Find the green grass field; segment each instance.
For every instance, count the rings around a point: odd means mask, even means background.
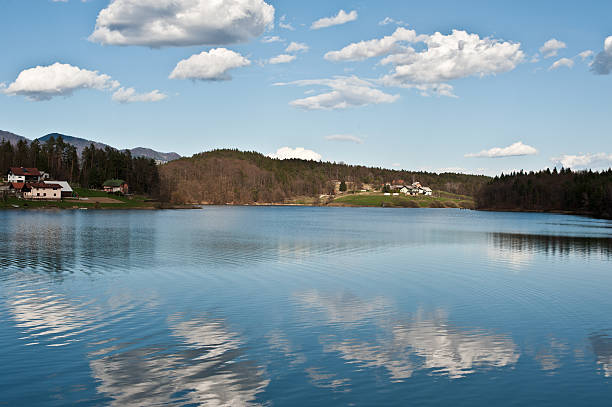
[[[406,196],[402,195],[396,196],[386,196],[381,193],[347,194],[336,198],[329,204],[334,205],[378,207],[430,208],[457,208],[474,209],[474,202],[471,197],[443,192],[436,192],[434,196]]]
[[[9,197],[5,200],[0,200],[0,209],[39,209],[46,208],[69,209],[83,208],[92,209],[152,209],[156,207],[154,202],[145,202],[145,197],[139,196],[132,196],[128,197],[111,194],[101,191],[91,190],[80,188],[75,188],[74,191],[81,197],[106,197],[121,201],[116,203],[105,203],[87,202],[86,200],[66,199],[59,201],[34,201],[24,200],[13,197]]]

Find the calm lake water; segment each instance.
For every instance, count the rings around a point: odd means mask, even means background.
[[[611,406],[612,390],[612,222],[552,214],[487,213],[439,209],[313,208],[293,207],[210,207],[189,211],[0,211],[0,405],[21,406],[111,405],[116,406],[187,405],[298,405]]]

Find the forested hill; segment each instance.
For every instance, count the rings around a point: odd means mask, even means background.
[[[331,193],[334,189],[334,179],[352,183],[354,189],[359,189],[363,183],[377,186],[400,179],[410,183],[415,180],[434,189],[466,195],[474,195],[490,178],[482,176],[448,173],[442,174],[391,170],[387,169],[294,159],[284,160],[273,159],[256,152],[246,152],[224,149],[197,154],[189,158],[184,158],[171,162],[160,167],[161,193],[163,199],[176,203],[266,203],[281,203],[288,199],[303,196],[317,197],[322,194]]]
[[[522,172],[496,177],[484,186],[476,196],[477,209],[502,210],[537,211],[556,211],[587,215],[603,218],[612,218],[612,170],[601,172],[584,171],[574,172],[568,169],[562,169],[558,173],[556,169],[551,172],[550,170],[526,173]]]

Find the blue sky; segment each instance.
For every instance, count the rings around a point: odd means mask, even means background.
[[[606,168],[612,164],[612,44],[611,1],[572,2],[564,1],[464,2],[370,1],[170,0],[67,0],[0,0],[0,49],[4,50],[0,68],[0,129],[35,138],[54,131],[104,142],[120,148],[141,146],[188,155],[215,148],[233,147],[286,157],[294,155],[386,167],[493,174],[514,169],[540,169],[564,163],[575,168]],[[293,41],[301,45],[287,49]]]

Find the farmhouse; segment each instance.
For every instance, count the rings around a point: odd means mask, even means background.
[[[124,181],[119,179],[112,179],[104,182],[103,186],[103,190],[106,192],[111,193],[116,193],[116,192],[124,194],[128,194],[129,190],[128,184]]]
[[[73,191],[68,182],[66,181],[44,181],[45,184],[56,184],[60,186],[61,188],[61,198],[69,198],[73,196]]]
[[[61,195],[61,191],[62,187],[58,184],[54,184],[41,182],[35,183],[28,183],[20,189],[25,199],[42,200],[60,200],[62,196]]]
[[[7,179],[9,183],[17,182],[18,183],[35,182],[39,182],[42,175],[40,171],[36,168],[15,167],[11,167],[8,172]]]

